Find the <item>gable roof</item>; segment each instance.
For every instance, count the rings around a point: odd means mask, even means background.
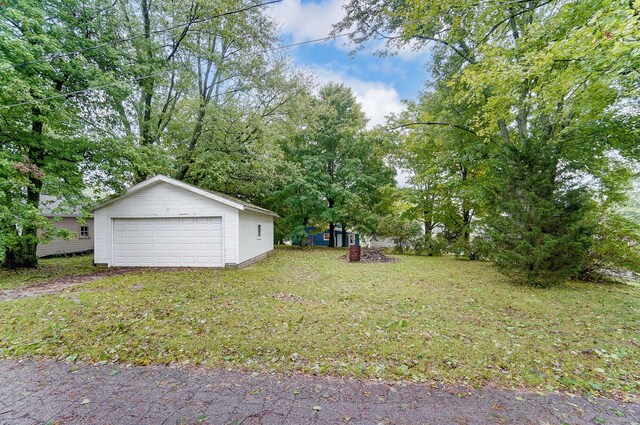
[[[81,217],[82,210],[81,206],[78,205],[71,208],[63,205],[64,198],[49,195],[41,193],[39,203],[39,209],[42,216],[51,218],[55,217],[66,218],[76,218]],[[86,218],[92,217],[92,215],[87,215]]]
[[[276,213],[271,211],[244,201],[216,192],[205,190],[178,180],[162,175],[157,175],[127,189],[127,191],[123,194],[112,198],[108,198],[94,206],[92,211],[97,210],[148,187],[161,182],[169,184],[192,192],[202,196],[232,207],[237,209],[255,212],[276,217],[280,216]]]

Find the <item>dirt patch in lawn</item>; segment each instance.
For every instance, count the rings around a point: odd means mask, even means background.
[[[69,276],[51,279],[46,281],[9,290],[0,291],[0,301],[5,301],[54,293],[86,283],[92,282],[102,278],[124,274],[138,271],[140,268],[130,267],[125,268],[108,268],[100,269],[93,273],[84,275],[74,276]]]
[[[396,262],[399,261],[395,258],[387,256],[380,250],[372,248],[361,248],[361,256],[360,263],[389,263]],[[342,258],[349,262],[349,256],[348,254],[341,257]]]

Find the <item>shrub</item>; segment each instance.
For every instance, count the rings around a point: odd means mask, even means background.
[[[412,246],[412,242],[421,231],[420,225],[412,220],[406,219],[398,215],[389,215],[381,219],[377,227],[377,235],[383,237],[388,237],[393,239],[395,245],[394,252],[402,254]]]
[[[640,273],[640,225],[634,221],[614,213],[606,213],[598,219],[592,242],[588,249],[583,263],[577,277],[582,280],[590,280],[599,281],[607,276],[606,271],[628,271]]]
[[[462,238],[458,238],[451,246],[451,251],[459,258],[464,258],[470,260],[489,260],[492,248],[490,239],[484,235],[478,235],[467,241]]]
[[[440,235],[433,237],[429,235],[423,235],[412,240],[413,249],[416,255],[437,256],[441,256],[447,249],[448,244],[446,240]]]

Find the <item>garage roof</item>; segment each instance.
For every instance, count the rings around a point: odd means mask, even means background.
[[[107,199],[97,205],[91,210],[94,211],[113,203],[123,198],[131,195],[142,189],[161,182],[173,185],[227,205],[231,206],[240,210],[245,210],[259,213],[275,217],[279,217],[277,213],[271,211],[227,195],[212,191],[205,190],[178,180],[162,175],[157,175],[127,189],[127,191],[122,195]]]

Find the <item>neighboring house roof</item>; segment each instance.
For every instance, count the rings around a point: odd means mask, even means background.
[[[157,175],[127,189],[124,194],[110,198],[104,200],[93,207],[92,211],[99,209],[152,185],[162,182],[176,186],[229,206],[233,207],[239,210],[245,210],[259,213],[275,217],[279,217],[277,213],[227,195],[212,191],[205,190],[178,180],[162,175]]]
[[[51,195],[41,194],[40,197],[39,208],[42,215],[46,217],[63,217],[61,218],[70,217],[80,217],[81,209],[78,205],[71,209],[67,206],[60,206],[63,202],[63,198],[52,196]]]

